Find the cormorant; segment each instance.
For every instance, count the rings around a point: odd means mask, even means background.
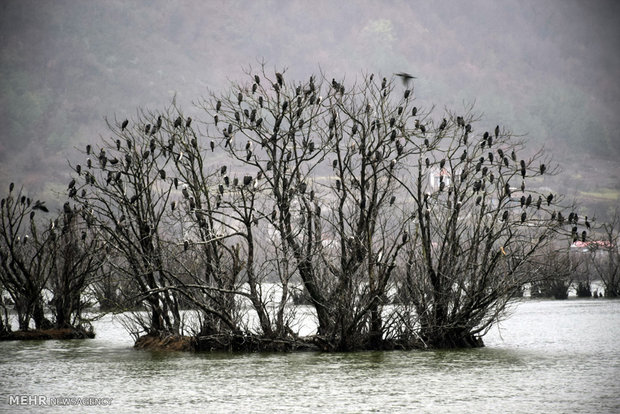
[[[499,126],[498,124],[495,128],[495,137],[497,138],[499,134],[500,130]]]
[[[221,100],[218,100],[216,104],[216,112],[220,112],[219,111],[221,108],[222,103]]]
[[[385,89],[385,88],[387,84],[387,80],[385,77],[382,79],[381,90]]]
[[[405,87],[408,87],[409,83],[412,79],[416,79],[416,77],[404,72],[394,74],[399,77],[400,77],[402,82]]]
[[[417,115],[417,111],[418,111],[417,107],[414,106],[412,110],[412,116],[416,116]]]
[[[161,178],[161,179],[165,180],[166,178],[166,174],[165,170],[161,169],[159,172],[159,174]]]
[[[86,151],[87,155],[90,155],[91,153],[91,146],[92,145],[88,144],[86,146]]]
[[[185,127],[188,128],[190,127],[192,120],[192,118],[190,117],[188,117],[185,124]]]
[[[447,125],[447,120],[444,118],[441,123],[439,127],[439,129],[440,131],[445,129]]]
[[[550,205],[553,199],[553,195],[551,192],[547,197],[546,199],[548,206]]]
[[[243,99],[243,96],[241,92],[239,92],[237,96],[238,104],[239,105],[240,105]]]
[[[150,131],[151,126],[150,124],[146,124],[144,131],[144,133],[148,135]]]
[[[283,86],[283,75],[281,73],[277,72],[275,73],[277,81],[277,82],[279,86]]]
[[[543,175],[546,170],[546,168],[545,164],[541,164],[540,167],[540,174]]]
[[[173,125],[174,127],[175,128],[180,127],[182,124],[182,120],[181,116],[178,116]]]
[[[527,214],[526,216],[526,212],[523,212],[521,215],[521,223],[522,223],[526,220]]]
[[[394,196],[391,196],[389,203],[390,206],[393,205],[396,199],[397,198],[393,195]]]
[[[225,174],[227,170],[227,166],[225,165],[221,167],[220,170],[220,174],[223,175]]]
[[[581,237],[582,242],[586,243],[584,242],[586,242],[586,238],[587,234],[585,230],[583,232],[582,230]]]
[[[76,182],[74,178],[72,178],[69,183],[68,188],[69,189],[73,188],[75,186]]]
[[[184,197],[184,198],[188,199],[189,197],[189,193],[186,187],[183,187],[182,192],[182,193]]]
[[[121,126],[121,130],[124,131],[128,124],[128,119],[126,119],[122,122]]]
[[[588,216],[585,216],[585,225],[589,230],[591,227],[591,225],[589,221],[588,220]]]

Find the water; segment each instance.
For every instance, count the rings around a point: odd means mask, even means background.
[[[368,352],[349,354],[296,353],[290,354],[253,354],[152,352],[132,350],[132,341],[117,321],[108,316],[96,323],[97,338],[93,340],[14,342],[0,343],[0,412],[215,412],[308,412],[425,412],[598,413],[620,413],[620,300],[574,300],[564,301],[527,301],[519,304],[499,330],[495,328],[485,336],[486,348],[457,351]],[[111,406],[8,406],[8,396],[16,394],[41,395],[47,397],[112,397]]]

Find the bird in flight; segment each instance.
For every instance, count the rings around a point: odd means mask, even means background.
[[[416,77],[404,72],[399,72],[401,73],[395,73],[396,76],[400,77],[403,83],[403,85],[407,87],[412,79],[416,79]]]

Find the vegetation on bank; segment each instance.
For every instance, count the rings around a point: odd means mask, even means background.
[[[566,250],[572,241],[592,241],[592,224],[562,204],[562,196],[535,186],[537,178],[557,172],[544,153],[531,151],[503,125],[489,131],[477,130],[480,118],[469,108],[460,113],[416,106],[414,80],[404,73],[390,79],[366,75],[356,83],[314,76],[304,81],[289,80],[284,72],[269,73],[263,66],[223,92],[198,101],[203,117],[188,118],[174,105],[158,113],[142,111],[135,119],[109,120],[109,134],[83,148],[83,161],[73,166],[67,189],[68,200],[57,217],[50,218],[45,204],[12,187],[2,202],[0,282],[4,293],[15,305],[21,331],[30,327],[83,327],[83,309],[91,300],[113,310],[136,309],[127,325],[137,338],[136,346],[188,349],[283,350],[315,349],[338,351],[369,349],[451,348],[482,346],[481,336],[500,319],[509,300],[522,294],[524,286],[539,283],[551,251]],[[298,335],[300,308],[292,302],[308,302],[318,329],[309,338]],[[617,263],[616,226],[608,226],[610,245],[601,245],[604,260]],[[43,310],[49,305],[54,321],[46,321]],[[561,257],[550,273],[563,272]],[[5,313],[0,328],[7,330],[9,316]]]

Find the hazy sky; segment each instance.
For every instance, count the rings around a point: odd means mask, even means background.
[[[620,2],[563,0],[539,1],[350,1],[178,1],[39,1],[5,0],[0,4],[0,121],[4,127],[0,134],[0,185],[19,176],[25,184],[40,189],[67,179],[66,159],[72,157],[74,147],[105,133],[104,117],[133,115],[138,107],[156,109],[168,105],[173,95],[188,112],[194,111],[190,103],[211,91],[223,92],[229,80],[239,80],[250,65],[256,68],[263,59],[270,68],[288,67],[287,76],[301,79],[322,70],[330,80],[333,76],[351,83],[365,71],[390,75],[404,70],[418,76],[415,95],[422,103],[459,108],[474,101],[489,123],[507,125],[517,132],[526,134],[537,144],[556,149],[571,164],[602,158],[608,170],[618,173],[620,88]]]

